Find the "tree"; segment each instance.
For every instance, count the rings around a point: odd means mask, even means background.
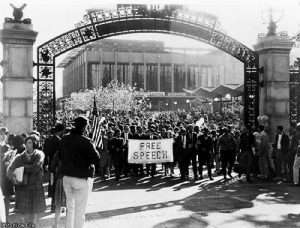
[[[100,87],[96,89],[91,90],[87,90],[80,92],[71,94],[70,98],[66,100],[66,104],[65,109],[70,111],[75,110],[87,111],[91,111],[93,108],[94,96],[96,99],[96,103],[98,110],[126,111],[126,112],[136,110],[140,110],[145,108],[144,101],[144,97],[140,97],[140,99],[137,99],[138,93],[135,88],[128,85],[123,84],[116,81],[112,81],[105,87]]]

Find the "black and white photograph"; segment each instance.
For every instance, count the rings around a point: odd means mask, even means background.
[[[300,12],[300,0],[76,0],[0,0],[0,228],[245,228],[300,228]]]

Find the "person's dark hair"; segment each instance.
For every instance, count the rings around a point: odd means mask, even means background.
[[[33,148],[36,149],[38,146],[38,139],[36,135],[31,135],[27,137],[24,142],[25,142],[26,145],[27,141],[32,140],[33,144]]]
[[[21,135],[23,138],[23,140],[25,140],[27,136],[27,134],[26,133],[22,133]]]
[[[73,132],[80,134],[83,134],[86,126],[88,125],[88,119],[82,116],[80,116],[76,118],[73,123],[75,128],[74,127]]]
[[[279,126],[276,128],[280,131],[283,131],[283,126]]]
[[[5,134],[8,134],[9,132],[7,127],[1,127],[0,130],[2,132]]]
[[[16,135],[13,139],[13,146],[14,148],[18,148],[22,146],[24,144],[24,140],[23,136],[19,135]]]
[[[14,145],[14,141],[15,135],[14,134],[9,134],[8,138],[7,139],[8,144],[14,147],[14,146],[13,143]]]

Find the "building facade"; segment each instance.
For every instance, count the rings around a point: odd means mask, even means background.
[[[213,51],[206,49],[193,50],[178,48],[169,48],[165,46],[163,42],[151,41],[120,40],[114,39],[106,39],[87,45],[72,52],[58,65],[63,68],[63,97],[69,96],[72,92],[76,92],[85,89],[90,89],[102,86],[106,86],[110,81],[115,80],[130,85],[143,92],[147,92],[153,101],[152,107],[162,107],[162,103],[170,107],[176,108],[188,103],[188,99],[193,99],[187,96],[182,89],[194,89],[201,86],[213,88],[223,84],[239,84],[243,83],[243,65],[237,60],[220,51]]]

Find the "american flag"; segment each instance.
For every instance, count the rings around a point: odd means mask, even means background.
[[[101,133],[102,123],[105,119],[106,118],[102,117],[101,118],[98,116],[98,112],[96,104],[96,98],[94,95],[94,102],[92,114],[93,114],[92,121],[91,139],[93,143],[94,143],[97,148],[101,147],[102,143]]]

